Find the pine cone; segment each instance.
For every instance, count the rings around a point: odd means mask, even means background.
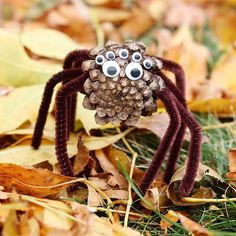
[[[163,80],[159,77],[152,74],[152,70],[148,70],[143,67],[143,75],[138,80],[132,80],[127,77],[125,70],[126,66],[132,61],[132,54],[137,51],[142,54],[142,59],[139,63],[143,66],[143,60],[147,58],[144,54],[145,48],[143,44],[129,41],[122,46],[120,46],[114,42],[109,41],[104,48],[95,48],[90,50],[90,60],[84,61],[82,65],[82,71],[89,71],[89,77],[84,84],[84,90],[86,94],[83,102],[83,106],[88,109],[94,110],[96,109],[95,119],[98,124],[104,124],[110,122],[113,124],[123,124],[133,126],[139,119],[141,115],[148,116],[157,110],[156,96],[155,95],[157,91],[163,88]],[[95,59],[97,55],[103,55],[106,59],[106,52],[113,51],[115,55],[114,61],[119,65],[120,71],[118,75],[112,78],[104,74],[102,67],[96,64]],[[126,49],[130,52],[128,58],[124,59],[118,56],[121,49]],[[156,63],[153,58],[148,57],[154,61],[154,67]]]

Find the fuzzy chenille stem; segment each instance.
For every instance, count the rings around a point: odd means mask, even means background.
[[[89,58],[89,51],[87,50],[75,50],[71,52],[66,56],[66,57],[63,64],[63,68],[65,69],[77,67],[81,68],[81,65],[84,60],[88,60]],[[74,129],[74,125],[76,113],[77,96],[78,95],[74,94],[70,96],[69,96],[67,100],[68,112],[68,126],[67,137],[69,138],[70,131],[73,131]],[[64,84],[68,82],[67,80]]]
[[[63,64],[63,69],[67,69],[73,67],[73,63],[74,65],[76,62],[76,67],[81,66],[82,62],[89,59],[89,51],[87,50],[75,50],[71,52],[66,56],[66,57]]]
[[[166,171],[164,177],[164,181],[168,184],[170,180],[174,173],[177,161],[180,154],[181,148],[183,144],[186,127],[184,123],[182,121],[181,126],[178,132],[171,148],[169,152],[169,157],[167,163]],[[183,90],[181,94],[181,91],[178,88],[178,86],[175,86],[171,80],[163,73],[160,71],[158,71],[157,74],[164,80],[165,84],[172,92],[181,104],[185,107],[187,107],[185,98],[182,94],[183,94]]]
[[[38,114],[38,115],[35,127],[31,145],[34,149],[38,149],[41,143],[42,136],[43,134],[43,130],[45,125],[48,112],[52,97],[54,89],[57,84],[61,82],[65,79],[71,78],[75,78],[76,77],[82,73],[81,69],[67,69],[69,70],[64,70],[54,75],[53,76],[46,84],[44,91],[42,100]]]
[[[181,115],[181,117],[186,126],[189,128],[191,135],[190,143],[189,148],[189,152],[186,172],[182,180],[180,185],[179,190],[181,196],[189,196],[191,192],[194,185],[194,182],[197,175],[199,164],[201,160],[201,155],[202,135],[202,131],[201,127],[190,112],[176,99],[176,104],[179,111]]]
[[[168,89],[164,89],[156,93],[158,97],[163,103],[170,117],[170,122],[166,132],[163,138],[160,143],[158,148],[154,156],[152,161],[141,180],[139,187],[142,193],[145,194],[148,189],[154,180],[159,170],[168,150],[179,129],[181,124],[181,120],[179,112],[176,106],[175,101],[172,94],[171,93]],[[136,194],[133,196],[134,200],[138,199]]]
[[[178,64],[170,60],[169,60],[162,58],[156,58],[162,61],[163,66],[163,70],[166,70],[171,72],[175,74],[176,87],[160,70],[159,73],[161,77],[162,77],[165,82],[166,86],[170,88],[177,98],[183,105],[185,107],[187,107],[185,97],[185,92],[186,88],[185,84],[185,76],[183,68]],[[169,157],[167,163],[166,171],[164,177],[164,181],[168,183],[173,175],[175,170],[176,165],[180,154],[181,148],[183,144],[186,127],[184,123],[182,121],[181,126],[181,127],[178,132],[169,153]]]
[[[74,172],[71,164],[69,158],[67,150],[67,115],[66,117],[67,109],[67,100],[68,96],[74,94],[82,89],[84,82],[87,78],[88,77],[88,73],[84,73],[76,79],[63,85],[57,93],[56,98],[56,135],[55,140],[56,150],[56,154],[58,161],[61,173],[61,174],[69,176],[74,176]]]
[[[185,75],[183,69],[180,65],[175,62],[162,58],[158,57],[156,58],[163,62],[163,68],[161,69],[169,71],[175,74],[176,85],[180,91],[183,97],[185,97],[186,83],[185,82]]]

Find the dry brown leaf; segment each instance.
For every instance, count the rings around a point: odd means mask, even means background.
[[[155,23],[155,22],[148,13],[141,8],[133,7],[132,10],[129,20],[128,20],[124,23],[122,25],[119,29],[124,39],[125,38],[133,38],[135,39],[139,37],[149,30]],[[136,26],[138,25],[139,27]]]
[[[126,153],[111,146],[110,146],[105,149],[106,154],[108,159],[119,172],[122,173],[122,172],[119,168],[118,162],[119,162],[121,166],[125,169],[127,173],[129,173],[131,166],[131,161],[129,157]],[[139,183],[140,180],[144,174],[144,172],[136,167],[134,167],[133,175],[132,179],[135,183]]]
[[[230,149],[228,153],[229,167],[229,171],[231,172],[236,171],[236,149]]]
[[[183,68],[185,72],[186,76],[186,94],[187,100],[191,99],[191,94],[192,86],[196,86],[199,82],[200,83],[204,82],[207,75],[207,63],[209,56],[209,52],[207,48],[201,44],[197,43],[192,39],[192,35],[191,30],[189,26],[183,25],[177,31],[172,39],[172,45],[166,52],[165,56],[169,59],[174,61],[180,64]]]
[[[108,185],[113,186],[118,186],[124,188],[128,187],[127,186],[127,182],[126,180],[118,171],[112,164],[108,159],[103,150],[96,150],[95,153],[95,155],[98,160],[100,165],[104,172],[110,173],[113,175],[109,178],[108,183]]]
[[[169,125],[170,118],[168,114],[169,113],[157,113],[159,112],[155,113],[151,116],[145,117],[141,117],[135,126],[140,129],[147,129],[154,133],[155,134],[160,138],[163,138]],[[187,141],[190,141],[191,135],[188,129],[187,129],[185,133],[184,139]],[[208,142],[208,138],[205,136],[204,135],[202,141],[203,143]]]
[[[164,22],[167,26],[172,27],[178,27],[182,25],[183,23],[188,24],[192,26],[202,26],[205,22],[206,18],[204,10],[198,6],[194,4],[187,4],[182,1],[178,0],[176,1],[172,1],[168,8]]]
[[[204,204],[204,202],[198,203],[194,202],[196,203],[182,202],[180,198],[179,200],[178,193],[178,189],[174,189],[176,188],[176,183],[182,180],[186,170],[186,166],[183,166],[183,167],[176,171],[174,175],[173,175],[169,185],[168,186],[167,191],[167,195],[170,200],[176,205],[184,206],[185,205],[193,205]],[[214,177],[220,180],[222,180],[221,176],[215,171],[209,167],[205,165],[200,164],[198,171],[197,177],[196,177],[195,181],[199,182],[205,175],[209,175]],[[197,193],[194,194],[190,197],[197,198],[203,198],[205,199],[210,198],[214,198],[215,194],[211,188],[201,187],[198,189]]]
[[[108,189],[106,190],[105,191],[105,192],[109,198],[114,199],[123,200],[127,200],[128,198],[128,191],[124,190],[116,189]]]
[[[166,189],[167,189],[167,185],[164,183],[158,182],[160,183],[156,183],[154,187],[149,189],[146,194],[145,193],[144,200],[140,202],[145,208],[153,210],[154,209],[159,211],[163,209],[168,207],[170,205],[170,201],[167,196]]]
[[[178,212],[176,212],[182,225],[190,232],[195,236],[212,236],[215,234],[211,232],[210,232],[202,227],[202,226],[190,219],[182,214]]]
[[[75,174],[77,174],[83,171],[86,166],[91,158],[89,154],[89,150],[85,147],[81,138],[80,136],[78,139],[78,143],[77,145],[78,151],[75,157],[73,164]]]
[[[0,163],[0,185],[2,185],[6,191],[10,191],[16,189],[17,192],[39,197],[43,197],[57,193],[61,191],[69,186],[68,184],[63,184],[64,183],[76,179],[74,178],[52,173],[52,172],[46,169],[27,168],[13,164],[8,164]],[[58,184],[62,184],[62,185],[58,186],[54,186]]]
[[[100,218],[95,215],[90,213],[86,207],[77,203],[73,202],[72,207],[73,211],[78,219],[82,220],[86,222],[85,226],[76,227],[76,233],[78,233],[74,235],[95,236],[141,236],[141,234],[129,228],[128,227],[124,228],[119,224],[113,223],[115,224],[111,224],[108,220]]]

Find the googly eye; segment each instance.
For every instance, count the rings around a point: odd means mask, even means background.
[[[103,55],[100,55],[96,56],[95,60],[96,64],[101,65],[105,62],[105,57]]]
[[[125,69],[125,73],[127,77],[131,80],[137,80],[141,78],[143,74],[143,70],[142,66],[138,63],[134,62],[132,62],[128,64]]]
[[[111,51],[107,51],[109,52],[106,52],[106,58],[110,60],[111,60],[115,59],[115,53]]]
[[[112,78],[117,76],[120,72],[120,67],[116,61],[108,61],[104,63],[102,67],[102,70],[105,76],[110,77]]]
[[[143,62],[143,64],[146,69],[150,69],[153,65],[153,63],[151,59],[145,59]]]
[[[134,54],[133,52],[132,59],[133,61],[138,62],[142,60],[142,56],[139,52],[135,52]]]
[[[123,59],[129,58],[128,57],[129,53],[127,49],[121,49],[119,52],[119,57]]]

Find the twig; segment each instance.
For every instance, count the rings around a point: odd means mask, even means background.
[[[130,171],[129,175],[131,180],[133,175],[135,164],[137,156],[137,153],[134,151],[125,138],[124,136],[122,139],[122,140],[125,145],[129,151],[132,155],[132,159]],[[131,185],[129,182],[128,189],[128,200],[125,215],[124,222],[124,226],[127,227],[128,227],[128,219],[130,212],[131,206],[133,201],[132,200]],[[117,130],[120,134],[121,132],[119,128],[118,127]]]

